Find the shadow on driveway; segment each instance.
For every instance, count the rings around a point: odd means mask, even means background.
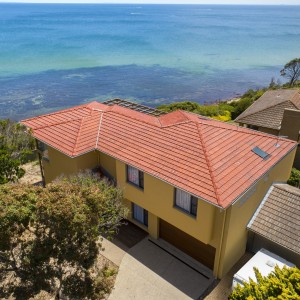
[[[120,262],[119,271],[113,291],[109,298],[110,300],[145,299],[165,300],[170,299],[199,299],[213,281],[213,278],[208,278],[204,275],[200,273],[194,268],[189,266],[179,259],[148,240],[147,233],[141,232],[139,239],[144,236],[139,243],[136,238],[120,236],[126,232],[126,230],[120,232],[118,237],[113,241],[114,245],[123,244],[123,256]],[[128,246],[130,245],[128,241],[134,245],[130,249]],[[136,229],[131,228],[132,232]],[[129,223],[129,226],[135,226]]]

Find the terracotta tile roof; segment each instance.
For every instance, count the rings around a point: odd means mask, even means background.
[[[22,123],[31,128],[36,138],[72,157],[77,156],[96,149],[169,183],[205,200],[222,207],[226,207],[230,204],[297,145],[294,141],[278,138],[255,131],[228,124],[187,112],[177,111],[157,117],[145,114],[115,105],[109,106],[95,102],[55,113],[24,120]],[[251,151],[256,145],[271,155],[269,159],[264,160]],[[276,142],[281,147],[276,147]]]
[[[243,113],[237,117],[235,121],[240,123],[258,126],[279,130],[281,125],[284,109],[300,109],[300,89],[291,89],[289,90],[274,90],[265,92],[263,96],[256,101],[247,109]]]
[[[270,189],[249,223],[247,227],[250,230],[270,240],[299,254],[300,254],[300,189],[291,186],[286,184],[275,184]]]

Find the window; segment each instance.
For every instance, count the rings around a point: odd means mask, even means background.
[[[198,215],[197,214],[197,211],[198,199],[195,197],[184,191],[179,189],[175,189],[175,206],[185,211],[194,216]]]
[[[146,226],[148,226],[148,211],[139,206],[135,204],[132,204],[133,218],[133,219]]]
[[[127,182],[129,182],[137,186],[138,187],[143,189],[144,187],[144,176],[143,172],[142,172],[135,168],[131,166],[127,166]]]
[[[252,150],[253,152],[265,160],[267,160],[270,156],[270,154],[269,154],[258,147],[254,147]]]
[[[37,141],[37,148],[40,154],[42,159],[45,160],[49,161],[48,148],[46,144],[38,140]]]

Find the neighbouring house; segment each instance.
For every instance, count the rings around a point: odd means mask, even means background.
[[[299,267],[300,265],[300,189],[294,187],[287,184],[273,184],[266,194],[262,202],[251,219],[247,226],[249,233],[247,248],[251,251],[256,252],[262,248],[264,248],[292,262]]]
[[[281,136],[291,139],[300,143],[300,89],[281,89],[277,90],[271,90],[266,92],[239,116],[234,120],[242,126],[253,129],[270,134]],[[300,170],[300,145],[295,158],[294,166]]]
[[[154,109],[116,99],[103,103],[94,102],[21,121],[24,125],[31,128],[41,153],[42,168],[46,184],[62,174],[67,175],[86,169],[99,168],[103,174],[113,179],[123,191],[124,203],[130,211],[128,219],[148,232],[153,239],[163,239],[211,269],[214,275],[220,278],[225,275],[236,262],[245,252],[247,241],[247,224],[260,204],[265,195],[274,182],[286,182],[290,173],[297,145],[294,141],[288,140],[183,111],[177,111],[166,114]]]

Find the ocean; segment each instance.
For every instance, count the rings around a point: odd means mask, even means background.
[[[250,88],[260,88],[268,85],[272,79],[284,81],[280,76],[280,70],[287,61],[299,56],[300,42],[300,6],[166,5],[159,5],[59,4],[2,4],[0,9],[0,117],[18,120],[95,100],[102,101],[113,98],[126,99],[154,107],[162,103],[189,100],[201,103],[230,98],[240,95]]]

